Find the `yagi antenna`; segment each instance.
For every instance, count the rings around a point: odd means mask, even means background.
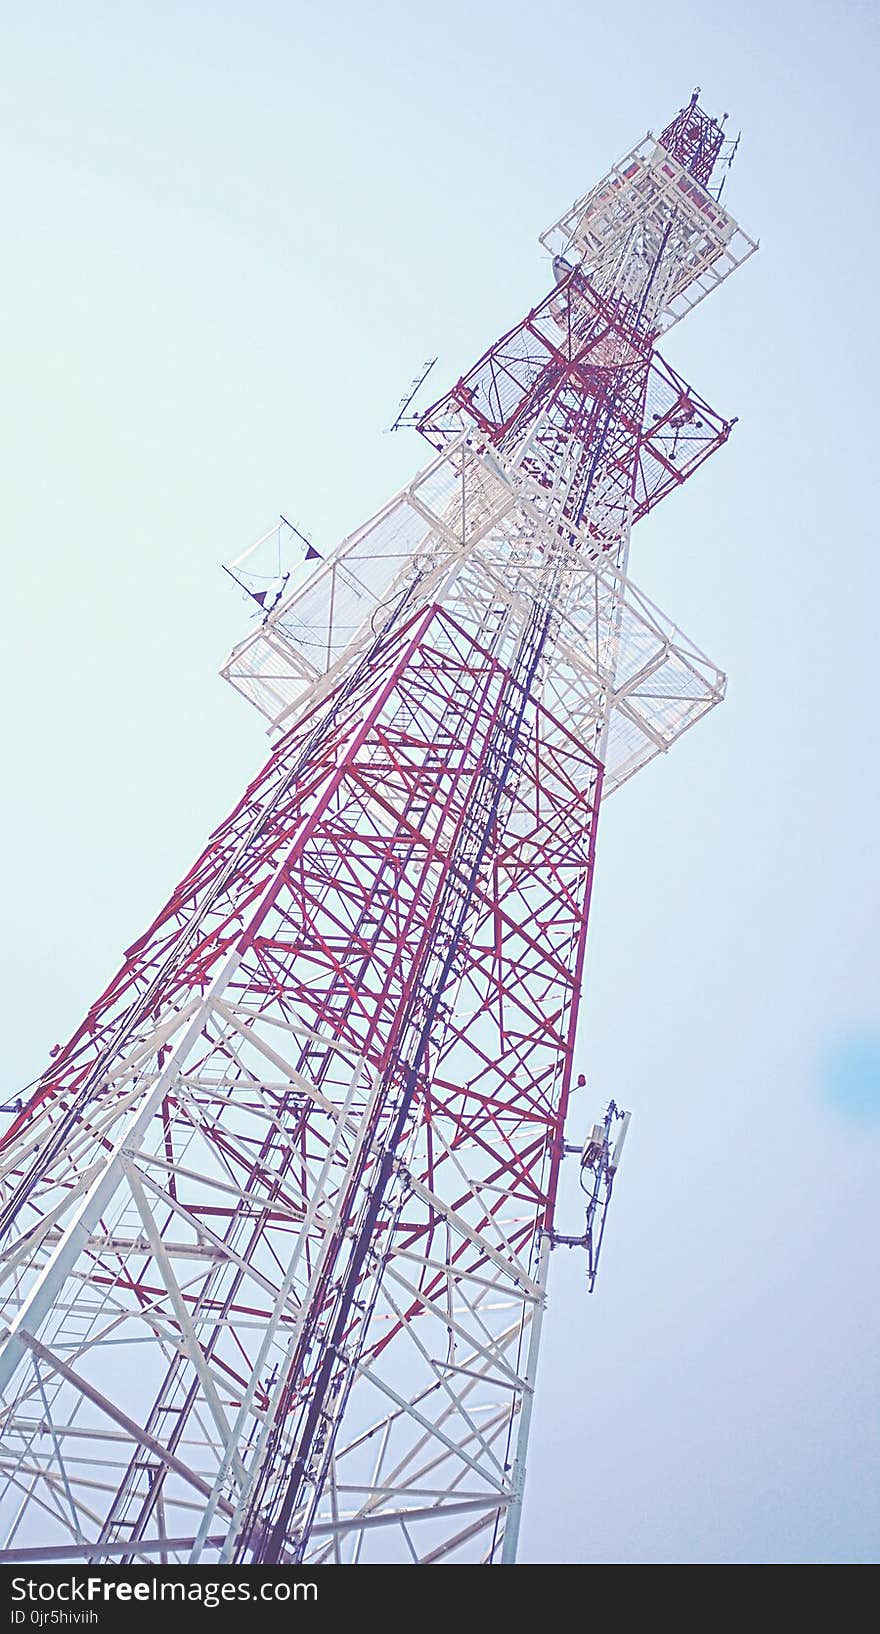
[[[415,423],[415,418],[406,419],[407,411],[437,361],[437,356],[425,362],[421,374],[412,381],[407,393],[400,399],[397,416],[393,424],[385,430],[393,432],[405,425],[411,425]]]

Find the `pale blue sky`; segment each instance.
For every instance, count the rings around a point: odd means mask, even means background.
[[[633,574],[732,677],[725,706],[609,803],[602,820],[581,1061],[593,1088],[582,1121],[611,1095],[635,1111],[596,1295],[587,1300],[575,1256],[558,1253],[535,1418],[523,1558],[654,1562],[878,1559],[877,1287],[880,1017],[877,998],[876,458],[878,9],[872,4],[482,4],[40,4],[2,6],[2,423],[4,894],[2,1017],[8,1092],[38,1072],[190,861],[264,752],[259,719],[215,675],[245,611],[219,566],[285,512],[327,547],[386,498],[423,459],[414,435],[381,435],[420,360],[439,351],[439,390],[544,293],[549,269],[535,236],[650,127],[657,130],[700,83],[705,104],[745,133],[724,200],[762,244],[761,254],[667,339],[666,354],[723,413],[741,417],[727,449],[637,531]]]

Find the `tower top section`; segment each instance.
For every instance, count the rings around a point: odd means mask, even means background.
[[[724,178],[713,190],[712,180],[732,160],[737,144],[725,139],[724,123],[699,108],[697,91],[656,139],[650,132],[592,188],[539,237],[553,257],[557,278],[577,265],[600,296],[628,299],[639,313],[640,328],[655,335],[668,329],[742,264],[758,247],[719,201]]]
[[[628,575],[632,525],[683,484],[728,437],[734,421],[719,414],[660,356],[655,340],[757,248],[722,206],[712,180],[733,154],[720,121],[700,110],[696,93],[656,138],[649,134],[541,238],[554,257],[554,287],[514,327],[507,329],[455,383],[413,419],[436,456],[392,501],[306,574],[283,586],[279,558],[275,580],[257,578],[256,556],[283,539],[276,529],[234,565],[240,583],[252,569],[262,624],[230,653],[222,673],[281,732],[328,694],[368,653],[389,620],[430,602],[448,609],[467,627],[474,621],[493,656],[510,662],[525,618],[542,617],[542,684],[559,721],[575,722],[580,741],[603,761],[605,794],[646,764],[723,697],[724,676],[644,597]]]
[[[723,154],[725,144],[723,127],[727,118],[726,113],[719,120],[712,117],[699,107],[698,98],[701,90],[698,86],[694,91],[690,101],[665,128],[659,139],[661,145],[704,188],[709,188],[716,163],[720,160],[732,160],[735,144],[729,144],[731,152]]]

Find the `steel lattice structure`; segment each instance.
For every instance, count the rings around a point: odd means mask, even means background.
[[[554,257],[555,288],[417,421],[433,457],[412,483],[284,596],[230,656],[223,674],[256,704],[278,733],[270,758],[16,1115],[2,1140],[2,1514],[5,1558],[147,1561],[513,1561],[571,1082],[599,802],[722,699],[723,676],[630,581],[630,528],[725,441],[730,429],[655,351],[655,340],[755,249],[712,190],[732,146],[694,97],[657,140],[649,135],[541,239]]]

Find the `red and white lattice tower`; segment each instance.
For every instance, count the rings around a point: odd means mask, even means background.
[[[106,1561],[513,1561],[577,1031],[599,799],[616,788],[721,700],[724,677],[630,581],[630,528],[725,441],[730,429],[655,351],[655,341],[756,248],[718,201],[718,176],[732,147],[694,98],[657,139],[648,136],[541,239],[554,256],[555,288],[417,421],[434,454],[411,484],[280,599],[223,670],[280,733],[269,758],[2,1136],[1,1557]]]

